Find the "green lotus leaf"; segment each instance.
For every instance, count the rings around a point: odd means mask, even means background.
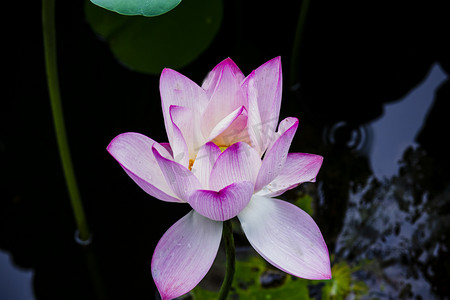
[[[171,10],[177,6],[182,0],[91,0],[91,2],[105,9],[116,12],[120,14],[127,15],[141,15],[149,17],[153,16],[157,16],[165,13]]]
[[[223,9],[221,0],[190,0],[182,2],[176,9],[156,18],[149,18],[141,16],[125,16],[106,10],[94,5],[90,1],[86,1],[85,9],[86,19],[95,33],[108,43],[113,54],[122,64],[136,71],[153,74],[159,74],[164,67],[176,69],[182,68],[194,60],[209,47],[220,27]]]

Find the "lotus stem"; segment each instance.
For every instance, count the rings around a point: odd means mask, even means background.
[[[223,237],[226,253],[226,271],[224,280],[221,287],[219,291],[219,295],[218,300],[225,300],[227,297],[231,287],[235,271],[235,247],[232,228],[232,220],[228,220],[223,222]]]
[[[89,229],[87,224],[83,207],[73,167],[67,139],[60,93],[57,67],[56,48],[55,15],[55,0],[42,0],[42,17],[43,35],[45,58],[46,70],[50,100],[55,130],[59,152],[64,174],[79,234],[80,241],[88,241],[90,237]]]

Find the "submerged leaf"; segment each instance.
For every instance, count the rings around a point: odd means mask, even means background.
[[[280,271],[268,267],[266,262],[260,256],[252,256],[245,261],[239,260],[236,261],[235,274],[229,299],[251,300],[276,299],[287,299],[310,300],[308,289],[309,280],[297,278]],[[192,292],[193,299],[217,299],[216,293],[203,289],[198,285]]]
[[[109,44],[111,51],[120,62],[133,70],[153,74],[159,74],[164,67],[178,69],[190,63],[208,48],[218,31],[222,20],[222,2],[218,0],[198,0],[194,1],[184,1],[174,10],[156,18],[148,18],[141,16],[131,17],[117,14],[94,5],[90,2],[86,1],[85,9],[86,19],[94,31]]]
[[[353,273],[357,272],[360,268],[360,266],[351,267],[346,261],[340,261],[342,262],[335,263],[332,268],[332,272],[333,276],[331,280],[324,281],[320,281],[312,282],[314,284],[321,283],[325,283],[321,290],[322,300],[342,300],[346,299],[350,296],[355,299],[359,299],[368,293],[368,287],[363,281],[357,280],[353,278]]]
[[[149,17],[152,16],[157,16],[165,13],[171,10],[177,6],[182,0],[91,0],[91,2],[103,8],[125,15],[141,15]]]
[[[233,282],[231,291],[228,299],[251,300],[280,299],[310,300],[315,299],[319,296],[323,300],[344,300],[351,295],[355,299],[360,299],[368,293],[368,287],[364,282],[353,278],[353,274],[362,268],[360,265],[352,267],[344,261],[335,264],[332,268],[333,279],[329,280],[308,280],[294,277],[278,270],[268,267],[268,265],[260,256],[251,256],[245,260],[236,260],[235,275]],[[217,298],[217,293],[202,288],[198,285],[191,293],[194,300],[212,300]],[[311,292],[316,295],[311,296]]]

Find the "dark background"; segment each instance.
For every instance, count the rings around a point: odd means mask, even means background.
[[[104,148],[119,133],[130,131],[143,133],[160,142],[166,141],[158,88],[159,76],[139,73],[128,69],[116,61],[106,43],[98,39],[85,20],[82,1],[56,1],[56,18],[60,85],[69,141],[78,182],[94,241],[87,251],[74,242],[75,225],[59,160],[47,90],[42,40],[40,2],[34,0],[26,5],[17,2],[4,10],[12,15],[3,28],[4,93],[1,100],[0,119],[0,168],[1,172],[0,221],[0,249],[8,252],[17,266],[34,270],[33,285],[36,299],[97,299],[86,259],[94,257],[101,284],[105,289],[108,299],[152,299],[155,293],[150,271],[151,256],[158,240],[169,226],[190,210],[188,206],[162,202],[147,195],[132,182]],[[291,151],[316,153],[326,157],[316,185],[321,187],[322,202],[315,216],[332,254],[343,223],[350,189],[358,184],[365,184],[372,172],[365,158],[344,146],[351,131],[382,116],[384,104],[399,100],[424,79],[433,63],[438,62],[446,73],[450,74],[449,43],[450,15],[443,3],[368,3],[312,2],[309,8],[297,65],[291,66],[292,48],[301,2],[284,2],[279,5],[265,5],[258,1],[224,1],[224,15],[220,31],[209,48],[191,64],[179,71],[200,84],[209,70],[226,57],[231,57],[245,74],[279,54],[283,62],[284,88],[281,117],[297,116],[301,123]],[[449,176],[448,136],[449,84],[448,79],[438,90],[431,110],[417,140],[432,168],[420,182],[431,197],[448,190]],[[444,298],[449,292],[445,282],[450,266],[448,254],[449,244],[444,235],[434,237],[443,247],[435,261],[426,262],[434,269],[433,276],[425,276],[433,291],[433,297]],[[324,130],[340,120],[347,124],[334,145],[325,145],[321,138]],[[447,200],[438,210],[444,216],[450,212]],[[293,82],[289,75],[294,67],[299,79]]]

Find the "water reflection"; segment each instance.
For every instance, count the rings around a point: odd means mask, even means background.
[[[415,88],[403,99],[397,103],[385,105],[385,112],[382,117],[367,126],[352,127],[343,121],[323,130],[328,142],[328,149],[334,157],[329,165],[331,171],[326,171],[321,186],[321,200],[319,207],[326,210],[322,215],[335,216],[331,227],[325,229],[332,235],[331,246],[336,256],[336,261],[344,260],[350,263],[365,265],[356,275],[370,287],[369,297],[376,297],[380,299],[434,299],[440,297],[448,299],[449,290],[444,281],[450,271],[449,244],[447,237],[450,227],[450,211],[449,207],[450,191],[446,166],[438,158],[431,156],[417,140],[418,135],[422,131],[437,91],[448,76],[442,70],[438,64],[434,64],[425,80]],[[328,186],[332,178],[334,185]]]
[[[32,283],[33,271],[25,269],[19,268],[14,265],[9,254],[3,251],[0,251],[0,282],[1,300],[33,300],[34,298],[32,288]]]
[[[435,63],[431,68],[427,77],[405,97],[397,102],[385,104],[383,116],[371,123],[370,126],[373,132],[373,140],[370,156],[371,169],[376,177],[391,176],[395,174],[398,168],[397,163],[401,158],[404,151],[408,146],[417,145],[415,139],[423,125],[433,103],[435,91],[448,77],[444,72],[439,64]]]
[[[424,299],[429,299],[434,292],[442,294],[441,285],[433,286],[429,282],[435,282],[436,277],[448,273],[448,255],[449,245],[446,239],[446,232],[450,230],[448,203],[450,189],[447,189],[437,194],[432,194],[424,181],[430,178],[428,173],[435,168],[435,162],[429,159],[421,148],[410,148],[406,150],[400,164],[399,174],[388,179],[380,180],[373,176],[367,185],[350,194],[348,207],[342,231],[337,240],[335,251],[338,257],[352,262],[360,262],[368,259],[367,267],[363,275],[372,292],[385,299],[395,296],[401,298],[409,298],[413,296],[420,296]],[[403,293],[406,297],[400,297]]]
[[[340,147],[345,148],[352,151],[355,151],[368,157],[369,152],[371,148],[372,132],[370,127],[365,125],[357,126],[353,126],[345,121],[340,121],[330,126],[326,126],[323,131],[323,140],[326,145],[331,145]]]

